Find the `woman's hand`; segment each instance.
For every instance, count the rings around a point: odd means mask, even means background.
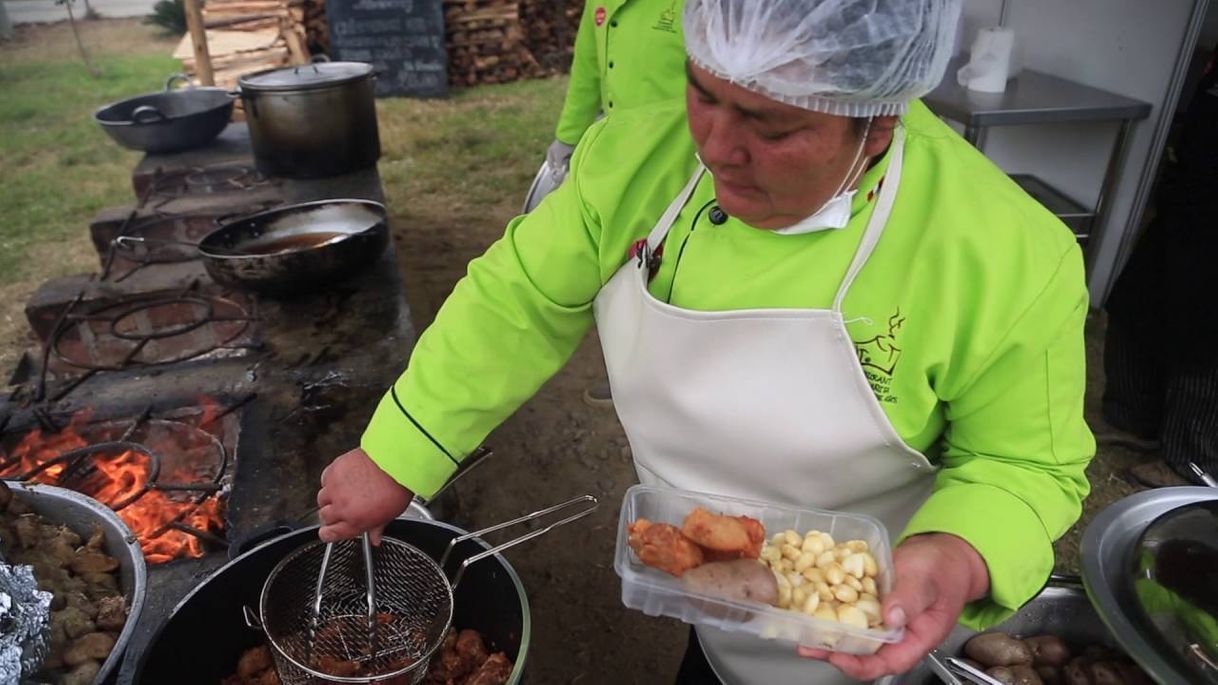
[[[983,597],[989,591],[989,576],[984,561],[975,549],[961,538],[947,534],[927,534],[909,538],[894,550],[894,588],[883,601],[883,614],[888,627],[906,627],[902,642],[883,646],[875,655],[861,656],[834,653],[799,647],[800,656],[827,661],[852,678],[869,681],[888,675],[906,672],[943,641],[954,627],[965,604]]]
[[[368,531],[373,545],[379,545],[382,532],[386,524],[404,511],[412,500],[413,493],[399,484],[375,464],[362,449],[357,448],[338,457],[322,472],[321,485],[317,498],[322,526],[319,532],[320,539],[325,542],[332,542],[357,536]]]

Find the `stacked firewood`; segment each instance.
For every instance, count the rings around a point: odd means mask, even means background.
[[[303,22],[307,47],[312,54],[329,54],[330,48],[329,26],[326,14],[325,0],[303,0]]]
[[[459,86],[508,82],[541,75],[544,70],[529,49],[525,39],[525,30],[521,21],[520,2],[505,0],[444,0],[449,82]]]
[[[208,0],[202,10],[215,83],[219,87],[232,88],[242,74],[293,64],[303,64],[309,61],[305,24],[306,10],[303,0]],[[174,53],[189,74],[194,75],[196,71],[190,37],[188,33],[182,39]]]
[[[569,70],[573,52],[573,47],[584,3],[580,0],[520,0],[521,21],[524,27],[526,44],[531,52],[548,74],[565,72]]]

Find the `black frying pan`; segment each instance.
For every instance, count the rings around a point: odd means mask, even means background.
[[[323,288],[354,274],[378,259],[389,242],[385,207],[377,202],[355,199],[330,199],[278,207],[221,223],[220,227],[203,238],[196,247],[205,268],[216,282],[238,289],[282,296],[299,294]],[[130,249],[139,244],[154,245],[164,241],[123,236],[116,239],[118,247]]]

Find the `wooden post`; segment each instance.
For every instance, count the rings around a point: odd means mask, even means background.
[[[184,0],[185,16],[194,52],[196,73],[201,85],[206,86],[214,86],[214,76],[208,48],[204,24],[199,0]]]

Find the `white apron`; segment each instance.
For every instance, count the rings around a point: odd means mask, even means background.
[[[891,535],[897,535],[930,493],[934,470],[922,454],[905,445],[888,420],[865,377],[840,312],[845,295],[881,237],[898,190],[903,158],[903,131],[897,130],[887,173],[869,224],[830,309],[762,309],[706,312],[682,309],[657,300],[649,292],[647,258],[629,260],[598,293],[594,308],[616,410],[630,442],[639,478],[644,483],[872,515],[884,522]],[[827,664],[800,658],[791,645],[698,626],[697,633],[714,671],[727,684],[855,683]],[[662,242],[706,170],[701,166],[648,235],[646,253],[652,253]]]

